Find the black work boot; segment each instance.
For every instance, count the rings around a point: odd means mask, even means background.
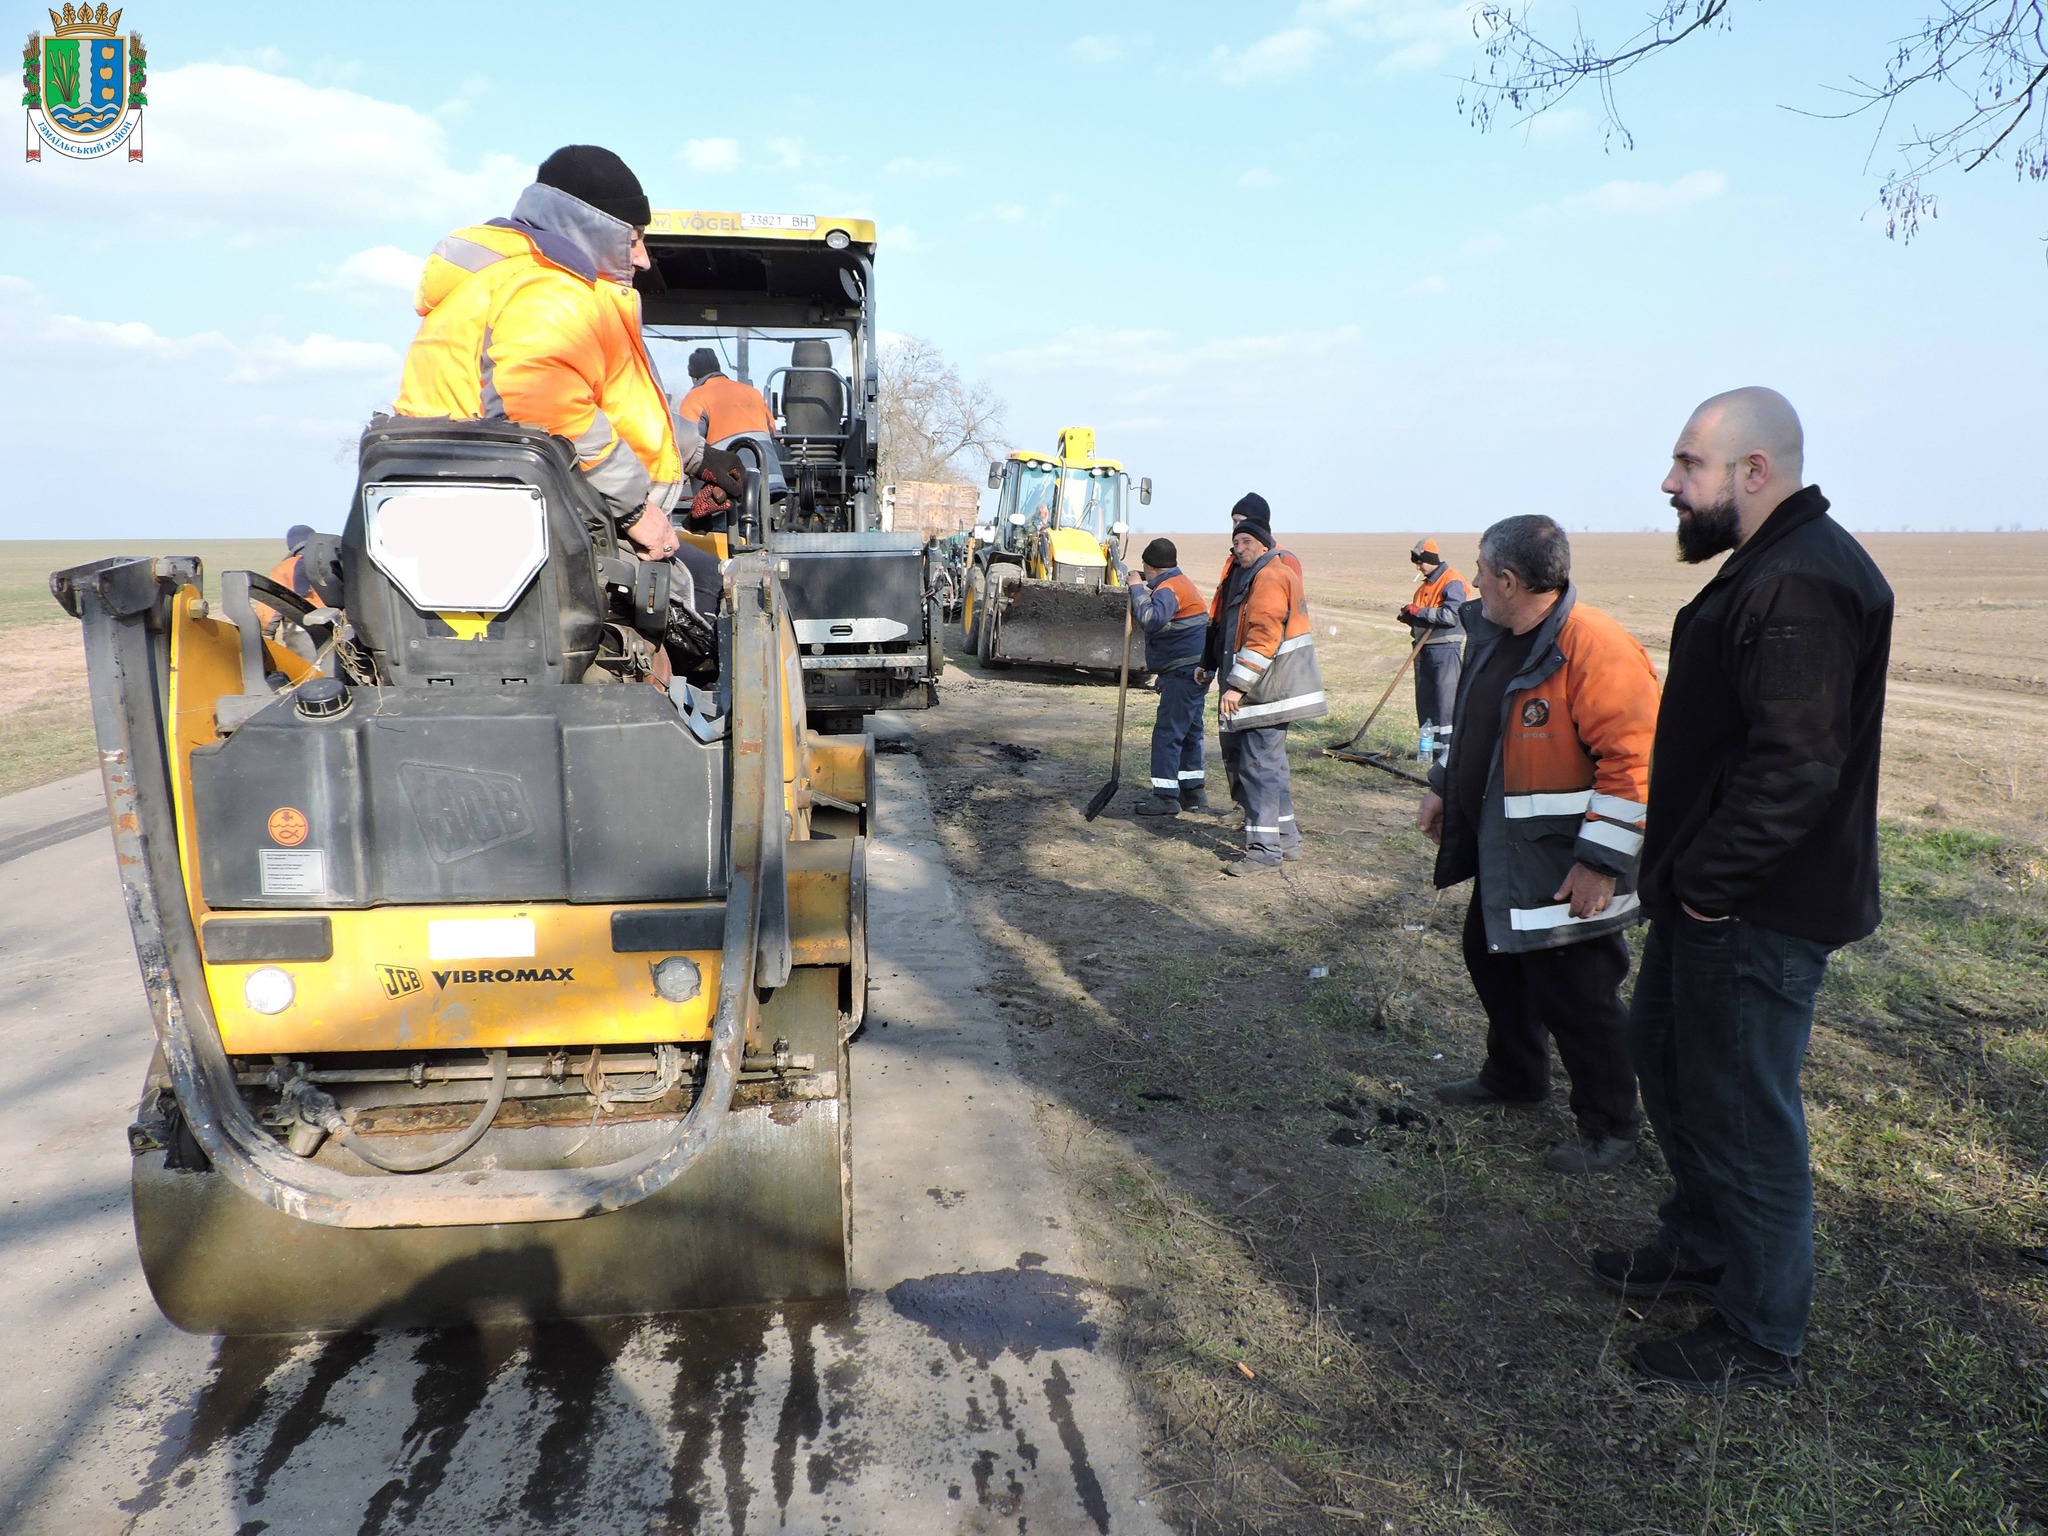
[[[1499,1106],[1520,1109],[1535,1109],[1548,1102],[1548,1094],[1529,1099],[1509,1098],[1490,1089],[1478,1075],[1468,1078],[1437,1084],[1433,1091],[1440,1101],[1451,1104],[1478,1107]]]
[[[1156,792],[1137,801],[1133,806],[1134,814],[1146,817],[1171,817],[1179,815],[1183,807],[1179,797],[1175,794]]]
[[[1646,1245],[1635,1249],[1595,1251],[1590,1266],[1594,1279],[1604,1287],[1629,1299],[1654,1301],[1666,1295],[1688,1295],[1713,1299],[1726,1266],[1720,1265],[1692,1269],[1680,1268],[1672,1259],[1653,1246]]]
[[[1689,1392],[1714,1395],[1745,1389],[1788,1389],[1802,1385],[1806,1373],[1799,1357],[1768,1350],[1736,1334],[1718,1311],[1691,1331],[1664,1339],[1638,1343],[1631,1354],[1635,1366],[1647,1376]]]
[[[1191,788],[1182,787],[1179,792],[1179,804],[1182,811],[1208,813],[1213,809],[1207,796],[1205,786],[1199,784]]]
[[[1587,1174],[1610,1171],[1633,1159],[1637,1151],[1637,1137],[1581,1132],[1572,1139],[1550,1148],[1545,1157],[1546,1165],[1556,1171],[1569,1174]]]

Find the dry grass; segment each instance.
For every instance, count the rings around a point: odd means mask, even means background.
[[[89,769],[94,763],[93,739],[77,623],[64,616],[49,593],[48,577],[51,571],[116,554],[194,552],[205,562],[210,595],[219,596],[215,575],[222,569],[251,568],[266,572],[284,553],[280,544],[270,541],[203,541],[175,541],[158,545],[72,541],[0,541],[0,795]]]

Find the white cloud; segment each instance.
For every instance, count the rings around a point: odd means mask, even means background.
[[[305,285],[312,291],[335,293],[361,304],[389,307],[395,303],[410,304],[416,292],[424,258],[390,245],[379,245],[353,254],[340,263],[332,275]]]
[[[74,229],[81,218],[107,228],[133,220],[184,226],[229,226],[245,241],[295,230],[331,232],[407,220],[452,227],[506,211],[533,168],[515,157],[488,154],[467,169],[454,162],[444,127],[432,114],[342,88],[322,87],[245,65],[206,63],[153,71],[146,164],[107,167],[108,175],[50,175],[50,168],[0,156],[0,203],[13,219],[61,221]]]
[[[383,343],[342,340],[322,333],[314,333],[297,343],[269,338],[236,348],[240,360],[225,378],[230,384],[267,384],[310,375],[356,375],[381,374],[395,378],[401,361],[396,350]]]
[[[803,137],[772,137],[765,141],[764,147],[780,169],[793,172],[814,165],[814,161],[807,151]]]
[[[884,249],[899,253],[918,253],[928,248],[915,229],[907,225],[894,225],[878,231],[878,244]]]
[[[1562,106],[1547,109],[1528,119],[1524,130],[1530,139],[1537,142],[1558,142],[1575,138],[1584,131],[1591,121],[1590,115],[1585,109],[1574,106]]]
[[[1664,215],[1722,196],[1728,184],[1725,174],[1717,170],[1701,170],[1667,183],[1615,179],[1585,192],[1573,194],[1554,203],[1540,206],[1531,213],[1542,216],[1582,213],[1614,215]]]
[[[354,472],[351,446],[363,420],[391,396],[397,382],[399,355],[395,345],[318,333],[295,339],[273,334],[234,339],[215,330],[176,336],[138,318],[104,319],[63,312],[33,284],[0,275],[0,397],[14,402],[15,427],[40,452],[16,467],[0,505],[0,537],[29,537],[38,509],[86,505],[102,508],[108,533],[156,538],[273,532],[308,509],[341,507]],[[100,398],[122,400],[120,431],[109,432],[105,413],[75,409],[76,400]]]
[[[1457,254],[1462,260],[1476,260],[1491,257],[1505,250],[1509,243],[1505,236],[1497,232],[1488,233],[1469,238],[1460,245]]]
[[[677,157],[692,170],[706,174],[728,173],[738,170],[741,164],[740,146],[737,140],[728,136],[687,140]]]
[[[1442,62],[1445,50],[1442,44],[1433,40],[1423,40],[1406,45],[1383,57],[1377,66],[1378,72],[1385,74],[1409,72],[1430,68]]]
[[[1129,47],[1123,39],[1114,35],[1091,35],[1080,36],[1069,44],[1067,50],[1069,55],[1086,64],[1105,65],[1120,61],[1128,55]]]
[[[884,174],[894,176],[919,179],[941,179],[958,175],[960,169],[958,165],[949,161],[917,158],[904,156],[891,160],[884,168]]]
[[[1440,274],[1431,274],[1420,279],[1408,286],[1407,293],[1416,296],[1429,296],[1440,295],[1448,292],[1450,286],[1447,280]]]
[[[1006,201],[997,203],[993,207],[969,216],[969,222],[993,222],[1014,224],[1023,222],[1030,213],[1025,205]]]
[[[1240,85],[1296,74],[1310,67],[1334,41],[1342,39],[1384,49],[1375,67],[1382,74],[1429,68],[1441,63],[1449,52],[1472,44],[1472,0],[1311,0],[1302,0],[1294,12],[1294,25],[1272,33],[1240,51],[1219,45],[1206,59],[1210,70],[1229,84]]]
[[[1233,85],[1252,84],[1298,73],[1308,68],[1328,43],[1328,35],[1315,28],[1298,26],[1271,33],[1241,50],[1218,44],[1207,57],[1210,70],[1226,83]]]
[[[1237,179],[1238,185],[1247,189],[1262,190],[1276,186],[1279,179],[1265,166],[1255,166],[1241,173]]]

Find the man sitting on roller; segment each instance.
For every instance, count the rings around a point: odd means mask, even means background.
[[[415,305],[423,320],[408,353],[395,412],[400,416],[511,421],[562,436],[574,444],[580,467],[611,513],[619,532],[645,560],[671,558],[680,544],[668,514],[682,498],[685,476],[696,475],[737,498],[744,487],[739,458],[706,445],[692,425],[678,429],[643,339],[633,274],[652,265],[643,238],[652,210],[639,181],[615,153],[596,146],[571,144],[549,156],[508,217],[461,229],[439,242],[422,273]]]

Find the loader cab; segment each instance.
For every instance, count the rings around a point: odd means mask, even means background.
[[[1094,458],[1092,430],[1071,427],[1062,431],[1056,455],[1015,452],[1003,463],[990,466],[990,485],[999,491],[995,519],[990,526],[989,558],[1016,560],[1036,579],[1117,584],[1111,557],[1122,558],[1129,531],[1127,508],[1132,487],[1121,463]],[[1138,500],[1150,503],[1150,480],[1138,485]]]
[[[658,209],[645,234],[651,265],[636,277],[648,350],[675,404],[689,391],[686,356],[702,345],[719,354],[724,374],[760,390],[777,422],[773,443],[761,445],[770,462],[771,528],[811,533],[852,533],[880,528],[875,474],[879,455],[879,365],[874,296],[875,229],[871,221],[831,217]]]

